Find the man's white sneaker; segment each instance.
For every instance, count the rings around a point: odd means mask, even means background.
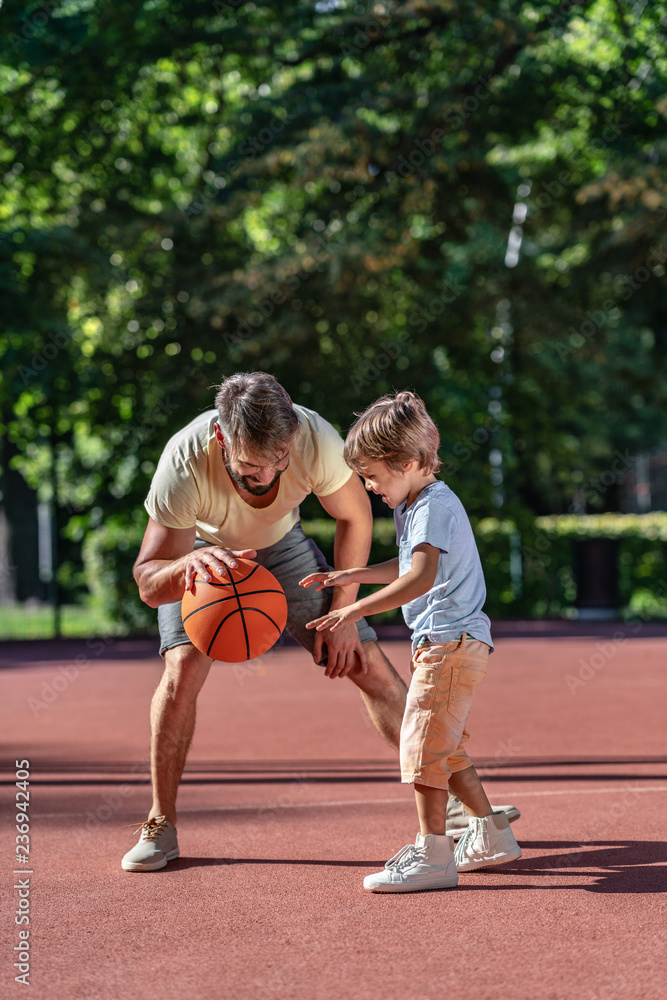
[[[364,877],[364,888],[376,892],[404,892],[451,888],[458,884],[453,840],[445,835],[418,835],[414,844],[407,845],[387,862],[383,871]]]
[[[446,834],[457,840],[464,834],[468,827],[469,815],[458,798],[450,792],[448,797],[446,823]],[[516,806],[507,804],[507,805],[491,805],[493,813],[504,812],[511,824],[521,816],[520,810]]]
[[[497,812],[485,817],[470,817],[468,828],[456,846],[455,854],[456,866],[459,873],[511,862],[521,857],[521,851],[510,828],[509,821],[504,812]]]
[[[142,824],[139,842],[123,858],[121,864],[122,869],[126,871],[153,871],[158,870],[166,866],[168,862],[179,857],[179,850],[177,838],[177,831],[170,821],[163,816],[157,816]]]

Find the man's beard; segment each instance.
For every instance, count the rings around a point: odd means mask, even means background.
[[[283,470],[277,473],[268,485],[253,485],[249,483],[248,479],[235,473],[229,464],[225,461],[225,469],[232,480],[247,493],[254,496],[263,496],[267,494],[271,491],[282,474]]]

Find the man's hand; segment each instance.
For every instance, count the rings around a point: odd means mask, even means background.
[[[238,565],[237,558],[251,559],[256,556],[256,550],[251,549],[241,550],[232,550],[219,546],[212,545],[208,547],[200,547],[194,550],[186,557],[185,570],[185,591],[192,590],[193,584],[198,573],[205,582],[211,581],[211,571],[216,574],[222,575],[224,571],[224,565],[234,570]]]
[[[366,652],[360,640],[356,625],[343,625],[334,633],[330,632],[325,636],[323,632],[316,632],[314,639],[313,660],[319,664],[322,658],[323,648],[326,645],[327,663],[325,667],[325,676],[332,678],[345,677],[360,662],[363,674],[368,672]],[[306,627],[311,628],[316,623],[309,623]]]
[[[358,581],[355,577],[357,569],[346,569],[344,570],[330,570],[326,572],[310,574],[299,581],[299,585],[307,588],[314,585],[317,592],[330,586],[344,586]]]

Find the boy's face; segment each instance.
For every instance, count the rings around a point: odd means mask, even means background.
[[[374,461],[366,460],[363,475],[366,489],[380,495],[382,499],[392,510],[401,505],[407,498],[410,491],[411,479],[410,475],[411,469],[416,463],[412,462],[401,471],[397,471],[391,468],[383,461]]]

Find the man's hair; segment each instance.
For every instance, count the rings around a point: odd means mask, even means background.
[[[346,438],[343,454],[348,465],[359,473],[364,474],[365,461],[382,461],[393,470],[400,472],[409,461],[417,460],[419,467],[427,473],[437,472],[441,464],[437,454],[440,443],[439,433],[422,400],[411,391],[401,391],[392,396],[388,395],[381,397],[357,417]]]
[[[262,456],[276,456],[289,444],[300,425],[298,416],[286,391],[272,375],[262,372],[237,373],[223,380],[217,388],[215,403],[218,413],[218,422],[226,442],[233,449],[246,448],[254,454]]]

